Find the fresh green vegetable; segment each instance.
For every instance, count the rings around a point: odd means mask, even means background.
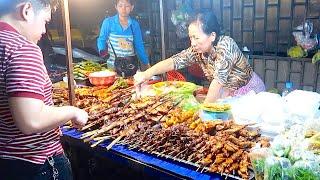
[[[289,171],[290,177],[291,177],[295,180],[318,180],[320,179],[319,175],[317,175],[311,170],[306,168],[298,167],[294,167],[296,168],[291,168],[290,173]]]
[[[266,176],[268,180],[281,180],[282,178],[282,169],[280,165],[281,164],[276,164],[266,169],[266,172],[267,176]]]
[[[265,159],[256,159],[252,161],[252,164],[255,175],[255,178],[258,180],[263,180],[264,178],[264,173]]]
[[[276,88],[272,88],[267,91],[271,93],[279,94],[279,90]]]
[[[263,173],[264,172],[265,160],[266,159],[257,159],[253,161],[253,166],[257,172],[258,173]]]

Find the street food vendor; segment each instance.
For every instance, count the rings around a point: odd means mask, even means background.
[[[139,23],[128,15],[133,11],[134,5],[133,0],[117,0],[115,6],[117,13],[115,16],[106,18],[103,22],[101,27],[100,34],[97,40],[98,49],[100,56],[106,58],[108,67],[115,69],[118,75],[127,77],[132,76],[136,73],[139,68],[139,60],[142,62],[140,63],[146,67],[150,66],[149,65],[149,61],[145,51],[141,32]]]
[[[88,112],[72,106],[54,107],[52,99],[52,85],[43,62],[43,55],[37,43],[45,32],[45,24],[49,22],[51,18],[51,10],[56,7],[57,0],[0,0],[0,60],[1,64],[0,71],[0,135],[0,179],[12,180],[31,179],[58,179],[73,180],[70,162],[64,153],[60,140],[61,132],[59,127],[70,120],[74,126],[79,127],[84,126],[88,119]]]
[[[248,61],[239,48],[236,43],[231,37],[222,35],[220,32],[220,27],[216,17],[212,12],[205,13],[197,14],[194,20],[192,20],[188,28],[189,32],[189,36],[191,43],[191,47],[173,56],[158,63],[144,72],[139,72],[134,75],[135,83],[140,84],[155,75],[161,74],[172,70],[181,69],[194,63],[196,63],[200,65],[206,77],[211,83],[205,101],[207,103],[213,102],[220,98],[228,96],[236,96],[243,95],[252,90],[257,93],[266,90],[263,82],[253,70]]]

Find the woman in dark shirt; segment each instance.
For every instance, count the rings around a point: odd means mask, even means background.
[[[139,72],[134,76],[136,84],[142,83],[154,75],[164,73],[171,70],[180,69],[195,63],[199,64],[204,72],[207,79],[211,82],[205,102],[213,102],[222,97],[243,95],[252,90],[257,93],[265,90],[264,84],[262,81],[253,70],[248,61],[239,48],[236,43],[231,37],[220,35],[220,28],[216,16],[210,12],[206,14],[198,14],[195,20],[193,20],[189,26],[189,35],[191,43],[191,47],[169,58],[158,63],[146,71],[142,72]]]

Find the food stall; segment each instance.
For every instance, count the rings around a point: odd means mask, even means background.
[[[75,106],[86,110],[89,114],[89,120],[86,126],[81,129],[74,129],[70,123],[62,127],[62,139],[66,152],[71,160],[76,179],[101,179],[113,173],[114,178],[152,178],[157,179],[166,178],[189,179],[264,179],[270,179],[303,178],[316,179],[320,177],[319,166],[319,137],[320,129],[316,126],[319,122],[318,103],[310,102],[311,111],[298,113],[290,113],[297,109],[280,109],[302,101],[294,98],[301,96],[301,92],[292,95],[292,99],[283,99],[279,95],[269,94],[251,94],[245,97],[224,99],[216,103],[202,104],[199,97],[206,95],[203,84],[197,85],[190,82],[168,81],[164,78],[161,82],[154,81],[144,84],[141,93],[137,93],[131,79],[123,79],[99,63],[89,60],[73,63],[68,12],[68,1],[63,1],[65,31],[66,35],[67,78],[68,86],[63,82],[55,83],[53,91],[53,98],[56,106],[71,104]],[[300,83],[294,83],[297,89],[311,89],[319,92],[317,84],[318,75],[317,70],[319,65],[314,62],[314,67],[310,67],[312,57],[304,57],[300,59],[279,56],[281,50],[280,45],[272,57],[268,53],[256,56],[255,51],[259,51],[260,46],[252,42],[250,55],[255,71],[260,69],[266,83],[269,89],[274,88],[281,90],[285,80],[278,80],[281,67],[289,64],[285,72],[289,74],[289,80],[294,81],[298,79]],[[229,11],[229,18],[235,23],[238,19],[231,13],[238,13],[231,10],[239,6],[243,9],[240,21],[246,23],[246,9],[261,10],[260,1],[244,1],[239,4],[233,1],[229,2],[192,1],[194,8],[200,8],[210,7],[223,14]],[[166,27],[171,25],[165,12],[170,12],[171,3],[159,0],[146,3],[152,7],[149,13],[154,14],[154,7],[159,7],[160,23],[160,36],[161,48],[154,50],[160,52],[163,59],[173,52],[167,52],[171,33],[165,34],[166,30],[171,31],[173,27]],[[267,24],[269,8],[280,8],[281,3],[266,2],[264,8],[267,15],[263,17]],[[245,31],[244,24],[241,24],[241,43],[245,44],[246,33],[250,33],[254,36],[254,29]],[[297,67],[301,67],[303,71],[298,78],[293,76]],[[317,93],[311,95],[302,93],[304,97],[311,99],[319,98]],[[236,27],[232,27],[226,32],[237,37]],[[292,8],[301,6],[308,7],[308,3],[291,4]],[[312,76],[315,80],[311,83],[304,83],[305,78]],[[305,138],[305,145],[297,147],[296,143]],[[272,106],[274,102],[282,104],[281,108]],[[310,119],[315,123],[307,126],[305,122]],[[269,34],[271,30],[264,30],[265,39]],[[292,117],[300,120],[287,122]],[[278,131],[268,132],[275,126]],[[313,74],[308,73],[308,68],[312,69]],[[270,119],[275,119],[282,123],[276,123]],[[174,5],[178,5],[183,1],[177,1]],[[303,115],[312,113],[312,117]],[[267,48],[259,52],[267,52]],[[279,26],[276,32],[280,34]],[[262,42],[268,47],[268,42]],[[299,134],[292,134],[298,130]],[[216,2],[220,6],[214,6]],[[150,55],[156,57],[156,53]],[[221,20],[227,21],[220,16]]]

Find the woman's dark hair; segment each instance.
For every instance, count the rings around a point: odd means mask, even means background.
[[[221,27],[217,19],[217,18],[214,13],[210,12],[202,12],[204,13],[200,13],[196,14],[195,18],[192,19],[190,23],[191,24],[195,23],[199,23],[204,33],[205,33],[208,35],[212,33],[213,32],[215,32],[217,36],[220,36],[221,34]]]
[[[132,5],[136,4],[135,3],[135,0],[127,0],[127,2],[128,2]],[[120,0],[116,0],[116,4],[118,4]]]

